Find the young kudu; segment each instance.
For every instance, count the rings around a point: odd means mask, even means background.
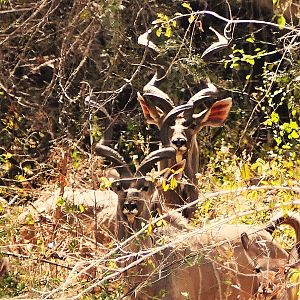
[[[276,259],[272,258],[266,259],[257,255],[257,246],[249,243],[249,236],[244,232],[241,236],[242,244],[249,257],[252,257],[253,263],[258,277],[259,285],[255,299],[279,299],[294,300],[298,299],[300,288],[300,282],[289,282],[289,273],[296,269],[299,273],[300,263],[300,215],[294,212],[291,214],[281,216],[272,221],[270,225],[265,228],[271,233],[280,225],[284,224],[289,225],[294,229],[296,237],[295,244],[291,251],[290,250],[288,259]]]
[[[186,164],[184,172],[190,182],[176,191],[168,191],[164,196],[166,205],[173,207],[179,206],[186,202],[190,202],[196,200],[198,196],[196,186],[197,182],[196,175],[199,171],[199,148],[197,140],[197,134],[205,126],[217,127],[223,125],[228,116],[232,103],[232,99],[228,98],[216,101],[212,104],[210,108],[196,114],[197,109],[204,100],[210,99],[217,94],[217,89],[213,84],[209,83],[207,88],[202,90],[189,99],[187,103],[182,105],[176,106],[168,95],[155,86],[157,79],[157,73],[152,80],[144,87],[143,96],[138,92],[138,100],[140,104],[147,123],[156,125],[160,131],[160,139],[163,147],[173,147],[176,152],[175,160],[162,164],[162,168],[164,168],[184,159],[186,159]],[[185,211],[184,215],[189,218],[192,214],[192,210]]]

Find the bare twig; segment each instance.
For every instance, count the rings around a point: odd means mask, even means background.
[[[73,267],[68,266],[60,264],[54,261],[49,260],[41,258],[38,258],[27,255],[25,255],[17,253],[9,252],[5,251],[1,251],[1,253],[2,255],[15,257],[21,259],[27,259],[41,263],[45,263],[57,266],[65,269],[72,270],[73,270]]]

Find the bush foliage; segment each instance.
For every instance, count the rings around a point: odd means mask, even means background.
[[[240,191],[214,197],[200,202],[197,217],[193,222],[197,225],[216,218],[235,216],[234,222],[255,223],[269,220],[273,209],[294,210],[297,206],[290,204],[298,193],[300,174],[299,144],[300,140],[300,105],[299,6],[290,11],[286,4],[294,1],[275,0],[270,6],[257,0],[247,1],[123,1],[119,0],[75,1],[66,0],[46,1],[18,1],[0,0],[0,129],[0,244],[3,253],[14,252],[17,243],[27,243],[26,251],[12,256],[13,268],[3,279],[0,286],[0,296],[34,295],[36,290],[44,294],[61,285],[69,275],[69,268],[86,255],[84,247],[92,237],[83,236],[77,231],[81,224],[80,215],[85,211],[83,206],[70,207],[65,213],[74,217],[75,222],[59,229],[37,223],[28,217],[26,227],[35,231],[35,240],[24,240],[24,231],[16,219],[22,211],[40,196],[40,190],[53,185],[63,188],[67,186],[98,189],[104,184],[100,179],[103,174],[102,160],[93,153],[93,146],[102,137],[106,124],[102,112],[105,107],[115,124],[111,146],[136,165],[142,156],[159,147],[158,130],[146,124],[136,98],[137,93],[150,80],[157,69],[164,69],[166,75],[160,86],[176,104],[182,104],[202,88],[207,77],[220,89],[220,98],[230,96],[234,103],[229,119],[222,128],[203,130],[199,135],[201,158],[201,174],[198,174],[200,195],[218,191]],[[120,282],[110,282],[94,290],[94,295],[85,297],[98,299],[115,299],[124,292]],[[203,57],[203,53],[218,39],[213,30],[227,36],[228,45]],[[66,261],[52,264],[49,245],[54,242],[58,245],[55,251],[66,253]],[[271,191],[250,191],[245,188],[251,185],[263,185],[288,188]],[[88,287],[92,276],[86,275],[79,285],[73,285],[75,292]],[[94,254],[99,256],[109,251],[109,247],[97,246]],[[147,32],[148,48],[138,39]],[[107,261],[106,275],[115,267],[111,261]],[[247,216],[240,216],[240,211],[258,211]],[[67,208],[63,199],[58,199],[58,207]],[[290,246],[290,233],[283,242]],[[13,248],[7,251],[7,245]]]

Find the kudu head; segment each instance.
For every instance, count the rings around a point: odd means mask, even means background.
[[[156,188],[155,179],[150,176],[146,176],[156,162],[165,159],[169,159],[175,156],[175,150],[171,147],[164,148],[150,153],[141,163],[134,174],[132,173],[128,165],[117,151],[99,143],[98,143],[95,148],[97,155],[104,157],[115,165],[121,177],[112,183],[112,189],[118,194],[118,219],[119,223],[118,234],[118,238],[122,239],[127,237],[135,231],[141,228],[143,223],[146,223],[151,217],[151,211],[154,206],[155,199],[153,199],[153,195]],[[170,172],[170,168],[163,170],[154,176],[165,176],[167,181],[177,171],[183,170],[185,162],[184,160],[171,168],[175,171]]]
[[[289,288],[289,282],[288,277],[289,271],[293,268],[299,268],[300,251],[299,247],[300,243],[300,217],[295,215],[291,216],[282,216],[275,219],[265,229],[272,234],[277,227],[282,224],[290,225],[295,231],[296,235],[296,240],[294,248],[290,251],[288,259],[279,259],[262,256],[261,253],[256,244],[251,243],[250,239],[246,233],[241,234],[241,242],[246,252],[253,261],[253,267],[257,274],[258,282],[258,286],[255,299],[296,299],[291,296],[292,294],[296,295],[299,289],[299,284],[293,288]]]
[[[203,101],[213,98],[218,93],[217,89],[213,84],[209,83],[207,88],[203,89],[190,98],[186,104],[175,106],[174,102],[170,99],[168,95],[156,87],[157,75],[155,75],[151,81],[143,88],[143,96],[138,92],[138,100],[141,106],[143,113],[148,124],[154,124],[159,128],[161,141],[164,147],[172,146],[176,151],[176,155],[179,162],[182,157],[188,150],[196,137],[197,133],[205,126],[217,127],[223,125],[229,113],[232,103],[232,98],[227,98],[214,102],[210,108],[199,113],[195,113]]]

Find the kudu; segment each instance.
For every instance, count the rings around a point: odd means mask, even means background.
[[[164,195],[166,205],[173,207],[181,205],[185,202],[190,202],[197,199],[198,194],[195,186],[197,183],[196,174],[199,170],[199,148],[197,140],[197,134],[203,127],[208,126],[217,127],[223,125],[229,113],[232,103],[232,99],[228,98],[216,101],[212,104],[210,108],[199,113],[195,113],[202,102],[212,98],[217,94],[217,89],[213,84],[209,83],[207,88],[200,91],[190,98],[186,104],[176,106],[167,94],[162,91],[156,86],[158,73],[156,73],[150,82],[143,88],[143,96],[138,92],[138,100],[140,104],[147,123],[156,125],[160,131],[160,139],[163,147],[173,147],[176,152],[176,161],[181,161],[184,157],[186,161],[184,172],[190,183],[185,185],[178,191],[170,191]],[[175,163],[175,160],[162,164],[162,169]],[[192,211],[185,211],[184,215],[189,218],[192,213]]]
[[[289,225],[294,229],[296,236],[295,244],[291,251],[290,250],[288,259],[271,259],[262,258],[256,255],[257,251],[256,245],[249,245],[249,237],[245,232],[241,236],[242,244],[249,257],[252,257],[253,265],[257,273],[259,285],[255,299],[279,299],[294,300],[299,299],[298,294],[300,290],[300,282],[290,282],[289,277],[290,271],[297,269],[299,270],[300,264],[300,215],[294,212],[292,214],[284,215],[277,218],[270,223],[272,224],[265,228],[271,233],[280,225],[284,224]]]
[[[156,236],[152,237],[152,245],[151,250],[154,246],[161,247],[162,241],[170,242],[170,246],[164,248],[150,258],[151,264],[140,266],[132,273],[136,276],[129,281],[136,283],[132,288],[133,295],[131,299],[194,299],[249,299],[257,293],[259,286],[259,279],[253,265],[253,259],[258,258],[288,260],[288,253],[274,241],[271,235],[265,230],[259,230],[248,225],[235,225],[229,224],[210,226],[185,232],[176,230],[171,226],[160,228],[156,231]],[[241,234],[246,231],[250,237],[250,244],[255,246],[255,257],[250,256],[245,250],[241,242]],[[153,241],[158,241],[157,246]],[[179,243],[175,244],[176,239]]]
[[[151,218],[151,214],[157,202],[156,186],[152,179],[146,176],[147,172],[149,172],[155,163],[165,159],[169,159],[175,156],[175,151],[172,147],[168,147],[151,152],[148,156],[146,156],[137,169],[134,175],[131,171],[129,166],[118,152],[102,143],[98,143],[95,149],[97,154],[106,158],[116,166],[120,175],[120,179],[114,181],[112,188],[118,195],[118,207],[117,211],[118,225],[118,236],[119,240],[125,239],[135,231],[141,228],[143,223],[145,223]],[[176,180],[179,180],[181,176],[181,170],[183,170],[185,164],[185,160],[177,163],[171,168],[173,172],[170,172],[170,167],[158,172],[159,177],[165,175],[165,180],[168,180],[172,177],[176,177]],[[172,223],[176,222],[176,224],[181,223],[176,221],[179,217],[177,213],[172,213],[168,220]],[[181,218],[182,222],[179,227],[183,226],[184,227],[187,223],[186,219]]]
[[[95,239],[97,243],[104,244],[111,242],[112,239],[116,239],[116,218],[118,199],[117,194],[109,190],[104,191],[79,188],[65,187],[63,195],[60,195],[60,188],[56,188],[51,191],[44,191],[37,201],[35,201],[18,216],[18,223],[22,225],[21,234],[22,238],[26,240],[26,242],[35,244],[37,236],[36,230],[40,228],[34,225],[40,223],[62,225],[67,222],[76,224],[78,219],[78,232],[82,226],[82,231],[89,234],[90,237]],[[59,199],[63,200],[62,207],[58,205]],[[79,207],[83,207],[83,211],[79,212]]]

